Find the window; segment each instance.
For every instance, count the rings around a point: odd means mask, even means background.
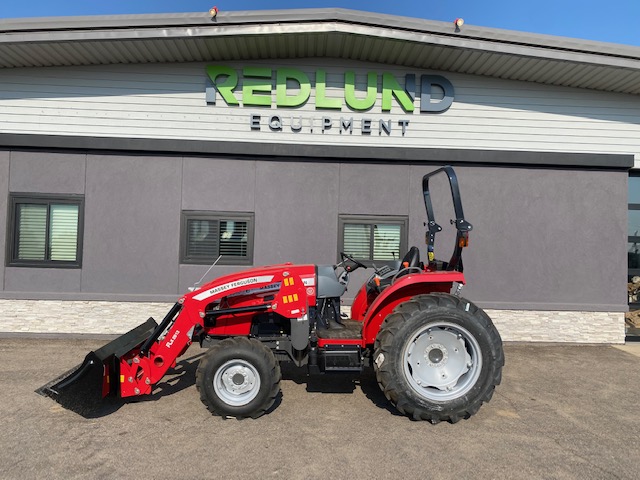
[[[218,263],[224,265],[250,265],[253,261],[253,231],[254,217],[252,213],[233,213],[186,211],[182,213],[181,238],[181,263],[198,264],[212,264],[221,254],[222,257]]]
[[[396,259],[401,259],[407,250],[407,229],[408,221],[406,217],[387,217],[383,216],[377,217],[349,215],[340,215],[339,220],[339,252],[344,252],[365,263],[371,263],[377,261],[390,261]]]
[[[634,276],[640,276],[640,176],[629,176],[629,183],[628,212],[628,278],[630,282]],[[633,309],[640,308],[640,299],[630,295],[630,304]]]
[[[54,267],[80,268],[81,264],[83,217],[83,197],[78,195],[61,196],[49,195],[10,194],[10,207],[8,253],[8,266]]]

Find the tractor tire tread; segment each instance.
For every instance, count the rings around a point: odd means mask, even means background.
[[[385,396],[401,413],[415,420],[427,420],[434,424],[443,421],[455,423],[463,419],[468,419],[480,409],[481,405],[489,401],[493,395],[496,386],[501,383],[501,374],[505,361],[501,337],[487,314],[471,302],[463,298],[444,293],[431,293],[415,296],[396,307],[390,315],[383,321],[374,345],[374,365],[377,381]],[[375,361],[381,353],[386,358],[393,355],[393,342],[398,336],[403,325],[415,315],[442,308],[469,313],[482,329],[487,333],[491,350],[492,362],[490,375],[481,394],[463,407],[452,410],[446,409],[429,409],[418,406],[407,397],[405,386],[398,382],[397,373],[392,362],[383,361],[380,367]]]
[[[196,372],[196,387],[202,402],[213,415],[225,418],[234,418],[241,420],[248,418],[256,419],[263,415],[273,406],[280,392],[281,369],[272,351],[258,340],[238,336],[224,339],[209,349],[204,355],[200,362]],[[269,379],[268,392],[261,403],[246,413],[228,412],[222,411],[219,406],[213,403],[205,386],[207,374],[212,367],[212,362],[217,362],[220,356],[238,349],[242,351],[251,352],[264,368],[267,373],[262,380]]]

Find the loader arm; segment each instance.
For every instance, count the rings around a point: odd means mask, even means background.
[[[162,379],[168,370],[176,365],[177,358],[181,356],[191,344],[193,333],[197,326],[202,326],[202,319],[193,313],[192,309],[185,308],[183,303],[177,302],[163,320],[140,348],[135,348],[119,357],[119,389],[118,393],[121,398],[140,395],[150,394],[154,385]]]
[[[242,322],[243,333],[249,334],[252,314],[264,311],[272,311],[284,317],[293,319],[306,318],[308,310],[306,295],[303,281],[294,273],[283,271],[265,277],[262,283],[251,284],[253,289],[274,285],[278,286],[277,293],[268,297],[254,297],[250,305],[210,310],[206,307],[220,297],[215,294],[201,293],[190,294],[180,299],[141,347],[133,349],[120,358],[119,394],[122,398],[150,394],[153,388],[165,375],[168,370],[176,365],[176,360],[192,345],[195,330],[205,331],[205,318],[214,318],[240,316],[249,320]],[[240,292],[247,284],[235,279],[236,287],[222,290],[224,295]],[[212,286],[208,290],[216,293],[218,286]],[[308,325],[305,330],[308,336]],[[297,325],[298,321],[291,324]]]
[[[124,398],[151,394],[153,388],[176,363],[196,338],[205,335],[217,338],[232,336],[249,336],[254,317],[261,313],[270,312],[291,320],[291,332],[297,346],[306,342],[308,335],[308,307],[315,304],[315,266],[284,264],[252,269],[221,277],[185,295],[172,307],[158,325],[153,318],[97,350],[89,353],[81,364],[36,391],[57,401],[67,408],[83,415],[99,407],[103,398],[109,396]]]

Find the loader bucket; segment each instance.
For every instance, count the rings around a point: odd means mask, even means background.
[[[149,318],[146,322],[142,324],[98,349],[87,354],[83,362],[79,365],[36,390],[38,394],[52,398],[65,408],[84,416],[90,416],[104,405],[104,399],[108,396],[117,396],[119,392],[119,362],[120,358],[139,346],[150,337],[157,325],[153,318]]]

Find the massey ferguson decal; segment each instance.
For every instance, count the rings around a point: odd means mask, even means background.
[[[233,297],[250,295],[257,294],[262,294],[270,292],[279,290],[281,286],[281,282],[276,282],[253,289],[244,290],[228,295],[229,298]]]
[[[275,282],[260,287],[241,291],[228,295],[230,298],[239,296],[243,296],[257,294],[262,294],[266,293],[280,290],[281,286],[281,282]],[[308,287],[306,291],[308,295],[312,296],[315,291],[313,287],[315,286],[315,276],[310,277],[305,277],[301,278],[302,281],[305,287]]]
[[[222,292],[250,285],[269,282],[273,279],[273,275],[268,275],[264,276],[260,276],[241,279],[215,287],[199,294],[193,297],[196,301],[201,301],[216,295]]]

